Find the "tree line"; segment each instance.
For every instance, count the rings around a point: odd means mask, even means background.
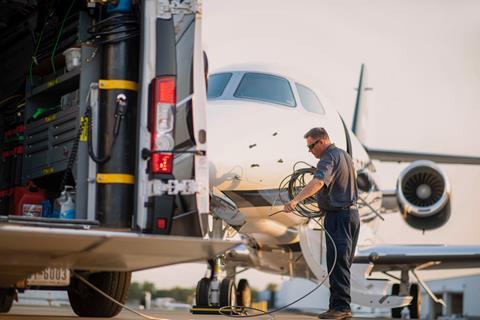
[[[169,297],[173,298],[178,302],[189,303],[190,305],[193,301],[193,297],[195,292],[195,288],[186,288],[176,287],[169,289],[157,289],[152,282],[146,281],[142,283],[135,282],[131,283],[128,292],[128,301],[144,301],[145,292],[150,292],[152,296],[152,300],[158,298]]]

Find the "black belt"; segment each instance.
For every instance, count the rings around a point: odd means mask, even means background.
[[[355,204],[349,204],[343,207],[327,209],[322,209],[320,210],[327,211],[339,211],[353,209],[357,209],[357,205]]]

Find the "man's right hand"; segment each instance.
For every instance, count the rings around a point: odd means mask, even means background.
[[[299,201],[292,200],[291,201],[285,204],[284,209],[285,212],[289,212],[294,211],[296,206],[297,206],[298,202]]]

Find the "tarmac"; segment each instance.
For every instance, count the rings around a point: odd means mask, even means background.
[[[27,306],[18,306],[14,305],[8,314],[0,314],[0,320],[31,320],[68,320],[77,319],[75,320],[86,319],[90,320],[101,319],[103,320],[107,318],[80,318],[74,314],[70,307],[49,307]],[[187,311],[174,311],[151,310],[147,311],[140,311],[150,317],[149,320],[210,320],[233,319],[222,315],[193,315]],[[308,315],[288,312],[277,314],[273,317],[265,316],[250,318],[248,319],[257,319],[298,320],[317,319],[317,317],[313,315]],[[118,320],[140,320],[145,318],[125,310],[113,319]],[[351,318],[354,320],[363,318]]]

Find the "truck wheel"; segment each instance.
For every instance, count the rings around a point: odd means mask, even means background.
[[[209,305],[209,294],[210,282],[211,282],[209,278],[203,277],[198,283],[196,289],[196,306],[199,307],[208,307]]]
[[[410,294],[413,298],[411,304],[408,306],[410,314],[410,319],[419,319],[421,314],[421,293],[419,285],[415,283],[412,283],[410,287]]]
[[[238,306],[249,307],[251,307],[252,299],[251,289],[247,280],[245,279],[241,279],[238,284],[237,293],[237,302]]]
[[[233,279],[226,278],[222,280],[220,287],[220,307],[231,306],[235,306],[236,304],[236,292],[235,283]]]
[[[399,307],[397,308],[392,308],[391,311],[391,317],[394,318],[401,318],[401,312],[403,308],[404,307]],[[396,283],[392,285],[392,296],[399,295],[400,288],[400,284]]]
[[[12,306],[14,298],[15,293],[14,289],[8,288],[0,288],[0,313],[5,313],[9,312]]]
[[[73,310],[78,316],[85,317],[115,317],[123,308],[114,303],[86,285],[76,277],[74,277],[68,289],[68,294],[70,303]],[[100,272],[89,274],[83,277],[96,287],[114,299],[123,304],[126,300],[131,278],[131,272]]]

